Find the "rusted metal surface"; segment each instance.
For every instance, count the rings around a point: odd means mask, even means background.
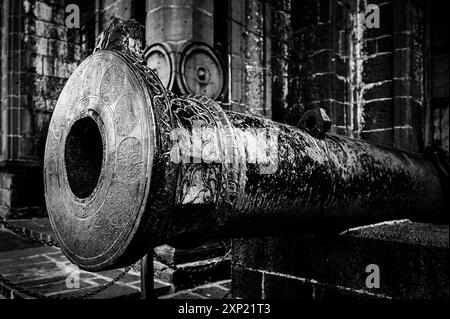
[[[176,57],[170,45],[166,43],[157,43],[152,45],[146,50],[145,55],[147,62],[148,67],[152,69],[156,74],[166,89],[171,90],[175,79],[175,63]]]
[[[122,42],[120,35],[100,44],[97,52],[86,59],[73,73],[61,94],[51,121],[46,147],[44,168],[47,206],[52,224],[61,247],[69,259],[84,269],[97,270],[127,265],[142,257],[152,247],[175,240],[182,241],[219,236],[245,236],[260,234],[295,232],[312,226],[341,227],[391,219],[406,218],[429,220],[437,219],[442,212],[443,196],[440,182],[434,166],[421,155],[370,144],[364,141],[326,134],[319,139],[298,128],[274,122],[269,119],[224,111],[217,103],[205,97],[191,96],[177,97],[165,89],[155,74],[148,68],[135,46],[117,48],[117,42]]]
[[[216,99],[222,94],[226,87],[225,84],[225,75],[222,64],[214,50],[204,43],[188,43],[180,49],[180,54],[179,69],[177,73],[177,79],[180,90],[183,94],[200,94],[211,98]]]

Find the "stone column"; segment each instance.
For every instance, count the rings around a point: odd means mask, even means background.
[[[397,1],[373,2],[379,6],[380,18],[380,28],[367,28],[364,16],[366,5],[370,2],[363,0],[357,0],[355,4],[355,9],[352,14],[353,30],[351,63],[353,67],[352,80],[350,86],[354,119],[353,132],[355,136],[378,143],[386,144],[414,151],[421,151],[423,147],[422,119],[424,115],[423,106],[424,95],[423,86],[423,78],[424,10],[422,2],[409,0]]]
[[[150,67],[156,71],[165,87],[178,94],[199,94],[211,97],[226,106],[227,94],[226,89],[228,85],[226,82],[227,74],[226,66],[227,56],[222,47],[228,45],[223,42],[220,52],[214,46],[223,33],[219,36],[216,28],[220,28],[221,33],[227,29],[227,24],[221,25],[215,24],[224,19],[215,20],[215,14],[217,10],[229,9],[225,0],[169,0],[165,1],[147,0],[146,5],[146,57]],[[166,245],[156,247],[155,251],[163,262],[179,264],[202,260],[206,263],[210,262],[208,258],[213,258],[225,254],[228,247],[217,241],[210,241],[200,247],[190,250],[195,243],[188,246],[182,246],[183,243],[177,243],[177,248]],[[227,16],[227,12],[220,11],[221,18]],[[223,270],[219,270],[216,275],[221,278]],[[160,267],[155,263],[155,267]]]
[[[210,0],[190,0],[186,1],[180,0],[171,0],[167,1],[147,0],[146,35],[147,46],[156,43],[169,41],[173,42],[192,41],[198,41],[203,42],[209,45],[213,45],[214,35],[214,19],[213,15],[214,5],[214,1]]]
[[[214,48],[215,27],[214,20],[214,0],[195,0],[183,1],[177,0],[163,1],[147,0],[146,30],[146,43],[148,47],[146,55],[149,66],[157,72],[165,87],[177,93],[188,94],[202,94],[214,99],[223,100],[225,85],[225,57],[219,55]]]

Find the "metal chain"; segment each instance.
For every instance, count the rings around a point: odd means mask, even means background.
[[[111,281],[95,290],[75,297],[48,296],[43,295],[26,289],[15,284],[9,280],[5,278],[0,274],[0,283],[4,284],[8,289],[16,291],[28,297],[39,299],[84,299],[89,297],[100,293],[107,289],[123,278],[131,269],[135,265],[133,264],[126,268],[116,277]]]
[[[4,285],[7,288],[12,291],[16,291],[23,295],[37,299],[48,299],[48,297],[44,295],[33,292],[17,285],[5,278],[0,274],[0,283]]]
[[[4,277],[0,273],[0,283],[4,284],[8,288],[11,290],[14,290],[26,296],[38,299],[82,299],[98,294],[107,289],[123,278],[130,270],[135,264],[129,266],[120,274],[108,283],[91,292],[73,298],[65,297],[50,297],[28,290],[13,283]],[[0,216],[0,224],[4,226],[7,229],[20,236],[24,238],[38,243],[50,247],[60,247],[58,243],[51,240],[46,240],[42,238],[33,236],[34,232],[30,230],[24,228],[20,228],[7,222],[3,216]]]
[[[221,263],[225,261],[231,253],[231,248],[230,250],[214,263],[205,265],[190,269],[178,267],[174,262],[168,263],[164,260],[153,250],[153,255],[156,260],[162,264],[174,270],[187,273],[196,273],[205,272],[216,267]],[[33,236],[33,231],[28,229],[20,228],[7,222],[4,217],[0,216],[0,224],[4,226],[7,229],[24,238],[49,247],[60,247],[58,243],[51,240],[47,240]],[[0,273],[0,283],[2,283],[10,289],[18,291],[18,292],[27,296],[39,299],[56,299],[54,298],[39,294],[18,286],[5,278]],[[74,299],[83,299],[99,293],[109,288],[126,275],[134,265],[127,267],[127,268],[113,280],[98,289],[86,294],[73,298]],[[68,299],[66,298],[56,298],[59,299]]]
[[[182,268],[178,266],[173,262],[168,263],[164,260],[153,250],[153,255],[156,260],[162,264],[173,270],[174,270],[187,273],[194,273],[205,272],[216,267],[217,266],[221,263],[225,261],[225,260],[231,253],[231,248],[229,251],[218,260],[214,263],[205,265],[190,269]]]
[[[42,238],[33,236],[34,232],[32,230],[28,230],[28,232],[22,228],[20,228],[11,224],[6,221],[4,217],[0,216],[0,224],[4,226],[5,228],[22,237],[38,243],[45,246],[52,247],[60,247],[58,243],[51,240],[46,240]]]
[[[119,281],[133,268],[135,264],[132,264],[123,270],[121,274],[118,275],[118,276],[108,283],[91,292],[78,296],[72,299],[83,299],[84,299],[89,297],[100,293],[109,288],[113,285]],[[70,299],[72,298],[56,298],[59,299]]]
[[[189,273],[195,273],[204,272],[209,270],[215,267],[219,264],[223,262],[231,253],[231,247],[228,252],[217,261],[215,263],[203,266],[199,268],[193,269],[186,269],[178,267],[175,263],[168,263],[165,261],[153,251],[154,258],[159,262],[168,267],[174,270]],[[221,299],[226,299],[231,293],[231,289],[230,289]]]

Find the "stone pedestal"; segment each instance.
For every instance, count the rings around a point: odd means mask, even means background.
[[[275,299],[327,299],[331,298],[382,299],[392,298],[409,299],[444,299],[449,297],[448,263],[449,259],[449,225],[414,223],[409,221],[384,223],[358,228],[339,235],[325,237],[321,235],[309,235],[287,238],[264,238],[233,241],[232,274],[232,292],[234,297],[256,299],[260,298]],[[373,286],[375,278],[374,266],[378,269],[378,288]]]

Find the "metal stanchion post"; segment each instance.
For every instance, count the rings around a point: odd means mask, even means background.
[[[153,257],[152,253],[147,253],[141,261],[141,299],[152,300],[156,300],[157,298],[154,292],[154,276]]]

